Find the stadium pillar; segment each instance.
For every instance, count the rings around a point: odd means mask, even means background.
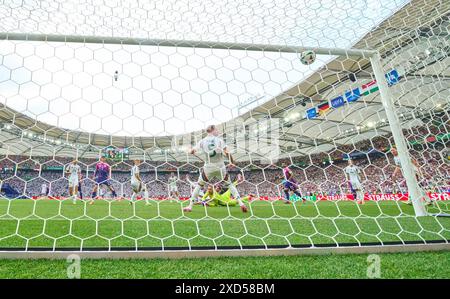
[[[397,149],[401,164],[401,167],[406,180],[409,195],[413,205],[416,216],[426,216],[427,214],[425,207],[422,200],[423,194],[419,186],[406,142],[406,139],[403,133],[399,119],[396,113],[392,94],[387,84],[379,53],[371,55],[370,59],[374,74],[378,84],[382,104],[384,108]]]

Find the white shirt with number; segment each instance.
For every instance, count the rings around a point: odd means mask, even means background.
[[[140,171],[138,166],[136,165],[134,165],[131,170],[131,183],[134,184],[139,183],[139,181],[136,176],[140,174]]]
[[[68,177],[69,182],[69,186],[72,187],[78,186],[79,180],[79,176],[81,172],[81,169],[79,165],[77,164],[71,164],[73,163],[69,164],[67,168],[67,172],[69,173],[69,179]]]
[[[81,174],[81,169],[79,165],[77,164],[69,164],[68,169],[67,167],[67,171],[69,174],[69,180],[78,179],[79,177],[80,172]]]
[[[200,176],[199,183],[205,180],[209,181],[215,178],[219,180],[223,180],[226,176],[227,173],[225,163],[225,159],[224,150],[226,146],[225,142],[220,138],[212,135],[208,135],[198,143],[197,148],[204,153],[205,164],[203,170],[205,177]]]
[[[48,188],[47,184],[43,183],[45,184],[42,184],[41,188],[41,192],[42,194],[46,194],[47,192],[47,188]]]
[[[349,181],[353,184],[360,184],[360,180],[359,175],[361,172],[359,167],[355,165],[348,165],[345,169],[345,173],[348,174],[349,178]]]
[[[399,167],[400,167],[402,174],[404,174],[404,172],[402,166],[401,161],[399,156],[394,156],[394,163]],[[413,168],[416,173],[418,172],[418,170],[417,166],[413,164]]]
[[[177,182],[177,177],[173,176],[172,176],[170,177],[169,178],[169,186],[173,187],[175,186],[176,188]]]
[[[178,191],[177,188],[177,177],[175,176],[170,176],[169,179],[169,187],[170,191],[174,192]]]
[[[224,164],[225,156],[223,152],[226,147],[225,143],[222,138],[211,135],[209,135],[203,139],[198,143],[197,148],[204,153],[205,160],[205,164]]]

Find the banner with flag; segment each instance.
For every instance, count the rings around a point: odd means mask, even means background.
[[[311,119],[326,114],[331,108],[335,109],[339,107],[344,106],[346,102],[348,103],[356,101],[362,97],[373,93],[379,90],[379,88],[376,80],[373,80],[361,86],[362,87],[357,87],[351,90],[346,91],[343,95],[338,96],[334,98],[330,101],[325,101],[314,107],[306,110],[306,118]],[[401,78],[395,69],[384,75],[385,76],[389,86],[395,85],[399,82]]]
[[[388,83],[388,86],[390,86],[394,85],[399,82],[400,78],[400,76],[397,70],[394,69],[392,70],[386,74],[385,75],[386,79]]]
[[[318,114],[322,116],[323,115],[327,113],[330,109],[330,105],[328,101],[324,101],[326,102],[323,102],[317,106]]]
[[[347,102],[353,102],[358,100],[361,96],[361,92],[359,88],[355,88],[355,89],[345,92],[345,95]]]
[[[339,96],[335,98],[330,101],[332,108],[337,108],[344,105],[345,104],[345,100],[343,96]]]
[[[309,120],[310,119],[317,117],[317,112],[316,107],[315,107],[308,109],[306,112],[306,116]]]
[[[374,80],[361,86],[361,94],[362,96],[366,96],[379,90],[379,88],[376,80]]]

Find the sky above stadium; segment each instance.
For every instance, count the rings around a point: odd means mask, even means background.
[[[0,45],[0,102],[37,120],[64,128],[104,134],[143,136],[155,136],[180,134],[201,129],[208,124],[225,122],[269,100],[301,81],[333,57],[323,55],[310,67],[301,64],[298,55],[251,51],[104,44],[57,43],[2,41]],[[0,4],[0,32],[70,35],[107,36],[158,39],[193,40],[337,48],[349,48],[377,25],[410,1],[375,0],[293,1],[174,1],[91,1],[5,1]]]

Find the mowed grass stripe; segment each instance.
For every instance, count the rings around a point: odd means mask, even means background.
[[[320,255],[316,256],[288,256],[266,257],[234,257],[181,259],[113,260],[109,259],[93,260],[81,259],[81,278],[118,278],[122,279],[141,278],[194,278],[227,279],[238,278],[242,279],[299,278],[367,278],[368,255]],[[388,279],[393,278],[424,278],[433,279],[450,277],[450,251],[442,252],[423,252],[411,253],[379,254],[380,260],[380,278]],[[71,264],[64,260],[0,260],[0,278],[67,278],[67,267]]]
[[[97,200],[93,206],[80,201],[75,205],[69,200],[64,201],[48,200],[11,200],[1,199],[0,204],[0,247],[9,248],[41,247],[52,248],[126,247],[139,248],[198,247],[296,245],[342,244],[349,243],[396,242],[434,240],[442,241],[450,239],[450,219],[446,217],[413,217],[413,208],[402,203],[390,201],[368,202],[362,206],[349,201],[333,202],[310,202],[287,205],[280,202],[255,201],[250,204],[250,213],[243,214],[238,207],[225,207],[207,208],[196,205],[192,213],[184,214],[182,208],[187,202],[153,201],[151,205],[145,205],[144,201],[139,201],[133,206],[127,201],[115,201]],[[446,211],[448,203],[441,202],[438,208],[430,208],[431,212]]]

